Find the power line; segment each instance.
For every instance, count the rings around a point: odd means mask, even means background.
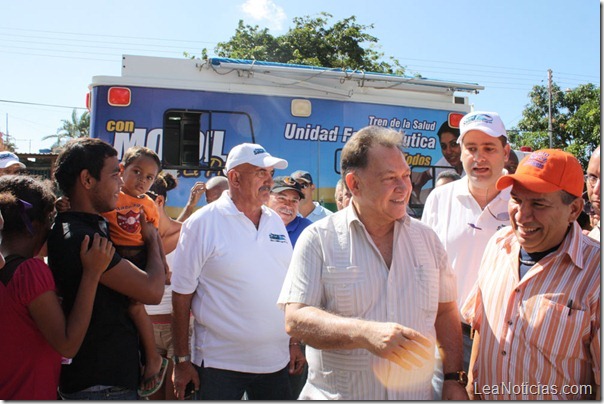
[[[0,102],[6,103],[17,104],[31,105],[38,106],[52,107],[59,108],[65,108],[74,109],[85,110],[88,108],[82,107],[66,106],[49,104],[39,103],[10,100],[6,100],[0,99]]]

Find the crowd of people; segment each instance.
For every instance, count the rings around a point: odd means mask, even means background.
[[[438,136],[452,169],[438,172],[436,188],[428,195],[421,220],[410,217],[407,206],[414,189],[403,151],[403,133],[373,125],[356,132],[341,149],[341,178],[335,187],[336,213],[315,202],[316,187],[310,172],[301,170],[275,176],[275,171],[288,169],[288,163],[257,144],[243,143],[229,151],[223,175],[193,184],[186,206],[175,219],[166,210],[169,191],[177,186],[177,178],[162,170],[158,155],[143,146],[127,149],[120,163],[115,148],[96,138],[70,140],[59,154],[54,169],[55,184],[27,175],[14,153],[0,153],[0,189],[0,352],[6,360],[0,371],[0,399],[241,400],[341,399],[345,400],[584,399],[600,397],[600,148],[594,150],[585,174],[576,157],[559,149],[533,151],[511,170],[507,169],[511,151],[506,130],[498,113],[478,111],[463,116],[458,129],[442,126]],[[588,231],[576,222],[586,211],[591,220]],[[197,207],[204,194],[207,204]]]

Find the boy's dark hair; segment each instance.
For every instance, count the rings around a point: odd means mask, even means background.
[[[122,162],[125,167],[129,166],[133,161],[142,156],[150,158],[154,160],[158,167],[158,172],[161,171],[161,161],[158,155],[152,150],[146,147],[139,146],[135,146],[127,149],[122,159]]]
[[[100,174],[105,162],[106,158],[117,156],[117,150],[107,143],[97,138],[78,138],[70,141],[65,145],[56,160],[54,168],[54,176],[59,188],[68,198],[78,177],[83,170],[88,170],[93,178],[100,180]]]

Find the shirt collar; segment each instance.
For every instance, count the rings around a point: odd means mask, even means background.
[[[574,265],[580,269],[582,269],[584,264],[583,256],[581,253],[584,249],[584,243],[582,229],[576,221],[571,225],[571,229],[567,233],[558,249],[553,254],[564,254],[568,255]],[[505,248],[507,254],[511,254],[516,258],[520,249],[520,245],[510,225],[509,230],[497,236],[498,237],[497,242],[503,239],[504,241],[503,247]]]
[[[465,197],[475,199],[472,195],[469,190],[469,181],[467,175],[458,180],[453,182],[455,188],[456,186],[456,194],[458,198]],[[489,204],[493,204],[497,201],[500,200],[507,203],[510,198],[511,188],[513,187],[510,186],[498,192],[498,193]]]
[[[243,213],[238,209],[234,203],[231,198],[230,191],[226,189],[222,194],[217,200],[212,203],[216,204],[216,208],[220,211],[222,215],[242,215]],[[267,206],[263,205],[261,206],[262,212],[262,216],[270,212],[270,210]]]
[[[363,223],[358,216],[358,214],[352,202],[344,209],[346,216],[346,222],[349,229],[353,228],[352,227],[353,223],[357,222],[362,228],[366,228]],[[405,214],[402,218],[395,221],[395,227],[397,223],[403,225],[408,226],[410,222],[410,218],[408,214]]]

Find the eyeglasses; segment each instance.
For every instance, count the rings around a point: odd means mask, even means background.
[[[308,188],[311,184],[303,181],[297,181],[297,182],[302,189],[304,189]]]
[[[584,177],[585,181],[592,187],[595,187],[600,180],[600,178],[592,174],[586,174]]]
[[[155,201],[159,195],[156,193],[152,191],[147,191],[146,194],[148,196],[153,200]]]
[[[274,198],[280,203],[294,204],[299,204],[300,200],[299,198],[293,198],[293,199],[285,197],[286,196],[280,195],[274,195]]]

